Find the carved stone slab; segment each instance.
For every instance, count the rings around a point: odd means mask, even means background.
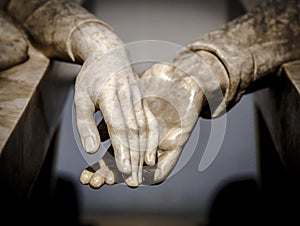
[[[0,197],[2,201],[4,197],[12,200],[8,203],[15,201],[25,204],[30,194],[42,167],[46,163],[45,159],[49,149],[52,140],[59,126],[64,103],[74,78],[67,77],[61,72],[55,72],[55,64],[50,64],[50,60],[31,46],[29,52],[30,56],[29,60],[24,63],[9,69],[0,73],[0,184],[1,188]],[[50,180],[49,175],[43,180]]]
[[[294,173],[299,174],[300,170],[299,164],[300,160],[300,82],[300,61],[294,61],[284,64],[282,67],[281,77],[269,88],[260,91],[255,94],[255,102],[265,121],[275,146],[280,155],[281,159],[289,170]]]

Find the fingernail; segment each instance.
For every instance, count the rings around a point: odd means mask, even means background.
[[[149,166],[153,166],[155,163],[155,155],[154,154],[150,154],[146,156],[148,156],[147,162]]]
[[[85,150],[89,153],[93,153],[95,150],[94,151],[95,147],[95,143],[93,138],[91,137],[93,136],[89,136],[85,138],[84,141],[84,146]]]
[[[97,185],[101,182],[102,178],[99,176],[95,175],[91,180],[91,182],[93,185]]]
[[[101,187],[103,185],[104,181],[104,179],[100,176],[95,176],[91,179],[90,184],[90,185],[92,188],[96,188],[96,189]]]
[[[83,172],[80,177],[80,182],[83,184],[88,184],[90,179],[90,178],[87,172]]]
[[[110,185],[114,184],[115,180],[114,182],[114,174],[111,172],[109,172],[106,176],[106,183]]]
[[[139,186],[138,181],[137,180],[133,180],[133,179],[132,175],[131,177],[127,178],[125,181],[128,186],[132,188],[135,188]]]
[[[152,153],[151,155],[150,153],[150,160],[151,164],[153,164],[154,166],[156,159],[156,155]]]

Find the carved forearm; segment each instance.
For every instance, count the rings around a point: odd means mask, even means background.
[[[15,0],[11,0],[7,6],[7,12],[24,27],[32,40],[33,44],[44,52],[48,57],[71,61],[69,60],[76,61],[80,63],[90,54],[102,54],[117,45],[121,45],[122,43],[120,39],[114,34],[106,24],[98,19],[74,1],[60,0],[39,0],[35,1]]]
[[[209,33],[197,41],[188,46],[188,49],[195,52],[202,51],[207,51],[214,54],[223,64],[228,74],[229,82],[222,105],[229,109],[238,102],[249,86],[266,75],[275,71],[285,62],[300,58],[300,1],[292,0],[288,1],[274,0],[270,0],[260,5],[253,10],[227,24],[217,31]],[[219,116],[216,113],[214,117]]]

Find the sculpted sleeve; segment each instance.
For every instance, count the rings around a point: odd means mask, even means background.
[[[225,97],[217,110],[212,113],[212,117],[216,117],[222,114],[226,109],[229,110],[238,102],[249,86],[266,75],[276,71],[283,63],[300,58],[300,0],[289,0],[285,1],[277,0],[268,0],[259,5],[251,11],[244,15],[230,22],[218,30],[207,34],[195,42],[187,46],[187,50],[183,50],[180,54],[184,54],[188,51],[196,52],[205,51],[214,54],[226,69],[229,82],[225,92]]]
[[[74,48],[74,43],[84,41],[72,36],[76,31],[84,27],[89,26],[100,32],[102,40],[115,40],[116,38],[110,31],[111,28],[106,24],[98,19],[84,8],[79,5],[80,1],[56,0],[34,0],[30,1],[20,0],[11,0],[6,5],[6,12],[10,15],[24,27],[35,46],[41,50],[49,57],[69,61],[75,61],[82,63],[83,59],[78,56],[80,50]]]

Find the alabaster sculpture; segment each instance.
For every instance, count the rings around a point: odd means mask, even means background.
[[[25,60],[27,56],[26,51],[27,45],[31,44],[50,58],[82,64],[82,68],[78,75],[76,80],[74,100],[76,111],[77,126],[83,146],[87,152],[94,153],[100,145],[100,137],[94,119],[95,109],[100,109],[105,120],[114,150],[115,161],[119,171],[127,175],[126,183],[131,186],[136,186],[142,182],[141,167],[145,161],[149,166],[155,164],[155,155],[158,142],[158,129],[156,121],[152,113],[142,101],[142,95],[136,81],[136,75],[130,65],[127,51],[119,37],[113,32],[111,27],[97,18],[82,7],[75,1],[57,0],[36,0],[32,1],[13,0],[9,1],[1,1],[1,22],[7,25],[8,31],[3,37],[0,45],[2,56],[7,62],[3,61],[3,69],[10,67]],[[17,37],[22,42],[5,42],[6,36]],[[11,44],[14,52],[10,54],[2,51],[8,49]],[[13,62],[8,62],[12,55]],[[12,20],[6,20],[9,16]],[[17,25],[13,24],[12,19]]]
[[[87,152],[94,153],[100,145],[100,138],[110,138],[112,146],[102,159],[82,172],[80,180],[83,184],[88,184],[94,188],[98,188],[105,184],[111,184],[125,182],[128,186],[135,187],[141,184],[153,184],[163,181],[173,169],[199,117],[214,118],[223,114],[234,106],[244,94],[251,91],[261,79],[279,69],[282,64],[300,58],[300,16],[300,1],[281,1],[277,0],[265,1],[248,13],[226,24],[219,30],[206,34],[197,41],[183,48],[171,64],[160,64],[154,65],[139,76],[135,72],[131,66],[127,51],[123,43],[108,24],[98,19],[74,1],[60,0],[37,0],[31,1],[11,0],[1,2],[1,15],[0,69],[5,69],[27,60],[27,47],[31,44],[50,58],[83,64],[76,80],[74,99],[75,103],[77,126],[83,146]],[[104,119],[97,128],[94,119],[94,111],[100,109]],[[175,97],[177,101],[176,110],[170,103]],[[4,40],[15,40],[8,44]]]
[[[251,11],[244,15],[226,24],[219,30],[207,34],[185,48],[175,57],[172,65],[164,64],[155,65],[143,73],[141,77],[150,77],[154,79],[145,80],[141,86],[146,95],[149,90],[156,92],[167,100],[173,96],[181,97],[183,101],[178,104],[186,107],[187,112],[182,112],[181,117],[186,118],[180,126],[176,121],[176,114],[170,114],[170,109],[162,107],[164,101],[160,98],[153,100],[146,99],[151,110],[156,117],[165,119],[166,133],[161,134],[157,154],[157,164],[153,167],[144,167],[143,176],[143,184],[153,184],[163,181],[173,169],[180,155],[181,150],[192,131],[193,127],[197,120],[198,115],[205,118],[215,118],[223,114],[236,105],[243,95],[259,88],[259,82],[267,76],[277,76],[276,72],[285,62],[300,59],[300,19],[299,15],[300,9],[300,1],[288,1],[272,0],[263,2]],[[88,168],[82,172],[81,182],[94,188],[98,188],[105,184],[107,175],[109,175],[110,185],[116,177],[115,183],[122,182],[120,175],[110,163],[109,158],[106,154],[93,168]],[[169,80],[180,88],[173,89],[168,86]],[[154,78],[159,78],[156,84]],[[165,84],[165,89],[159,85]],[[173,120],[168,120],[168,114]],[[183,97],[187,94],[189,98]]]

